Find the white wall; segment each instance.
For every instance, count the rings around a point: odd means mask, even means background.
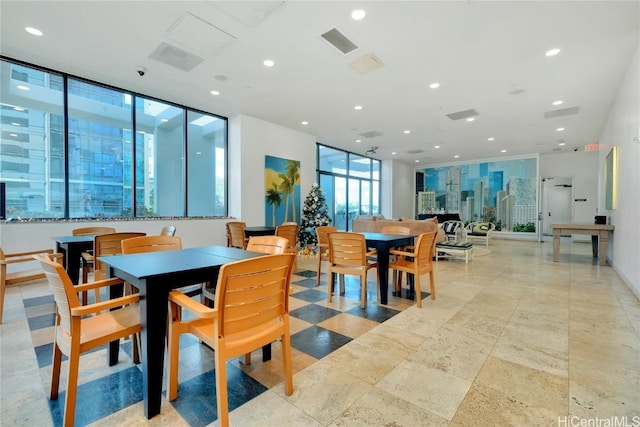
[[[230,191],[229,198],[235,208],[238,201],[231,199],[240,197],[240,210],[232,212],[234,216],[246,222],[248,226],[265,224],[265,186],[264,179],[265,155],[300,161],[300,183],[301,193],[300,202],[303,203],[316,179],[316,141],[315,136],[277,125],[245,115],[233,118],[234,127],[239,125],[240,131],[241,146],[240,161],[242,166],[238,174],[235,169],[229,169],[229,181],[240,180],[240,190],[234,182],[235,193]],[[234,145],[237,141],[233,140],[230,132],[229,145]],[[300,219],[301,206],[296,206],[298,213]]]
[[[414,208],[415,198],[415,167],[411,165],[398,161],[392,161],[391,182],[382,184],[384,189],[385,184],[390,185],[391,189],[391,211],[389,216],[385,215],[388,218],[397,218],[404,217],[415,218]]]
[[[609,250],[609,256],[612,260],[612,266],[627,283],[636,296],[640,299],[640,227],[638,221],[640,210],[640,55],[638,47],[612,107],[599,141],[601,147],[598,161],[599,183],[599,199],[598,210],[601,214],[610,216],[610,221],[615,228]],[[605,158],[613,146],[618,146],[618,201],[617,210],[605,210]]]

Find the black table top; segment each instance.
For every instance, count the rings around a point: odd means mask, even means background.
[[[105,257],[99,257],[100,261],[112,267],[125,272],[139,279],[170,274],[187,271],[218,267],[231,262],[265,255],[260,253],[246,251],[241,249],[221,246],[207,246],[178,250],[141,253],[136,254],[116,255]]]
[[[62,244],[71,243],[76,243],[93,242],[95,236],[93,235],[80,235],[74,236],[70,235],[68,236],[64,236],[52,237],[53,240],[57,242]]]
[[[276,227],[274,226],[247,226],[246,228],[245,226],[245,231],[251,231],[255,232],[264,231],[275,231]]]
[[[393,241],[401,239],[415,238],[417,235],[390,234],[385,233],[367,232],[362,232],[358,234],[364,235],[365,239],[369,241]]]

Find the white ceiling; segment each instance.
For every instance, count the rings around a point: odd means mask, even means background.
[[[597,140],[639,40],[640,1],[493,1],[355,1],[222,2],[208,1],[0,1],[2,55],[225,116],[242,113],[315,135],[319,142],[363,154],[374,145],[379,147],[374,157],[432,164],[581,149]],[[163,42],[201,57],[204,61],[188,72],[148,58]],[[320,36],[335,27],[359,47],[345,56]],[[385,65],[363,75],[351,68],[350,62],[372,53]],[[448,119],[447,114],[475,108],[479,115],[474,122]],[[544,119],[544,112],[579,106],[579,114]],[[353,21],[349,15],[356,7],[366,11],[365,20]],[[42,38],[30,35],[24,29],[27,25],[44,31]],[[545,51],[556,47],[562,50],[556,57],[545,57]],[[366,139],[358,134],[378,131],[384,135]],[[138,77],[136,66],[147,68],[145,77]],[[276,61],[271,69],[262,64],[266,58]],[[428,88],[433,81],[442,84],[437,90]],[[551,102],[559,99],[565,102],[556,108]],[[219,90],[220,96],[211,96],[210,90]]]

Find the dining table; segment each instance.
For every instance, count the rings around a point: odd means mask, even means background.
[[[364,235],[367,247],[376,249],[377,254],[378,274],[380,285],[380,304],[388,304],[388,283],[389,261],[389,253],[390,249],[414,244],[414,240],[417,235],[409,235],[393,234],[370,232],[359,232]]]
[[[221,266],[228,263],[265,255],[260,253],[246,251],[242,249],[223,246],[204,246],[171,251],[164,251],[111,256],[98,258],[108,266],[110,277],[118,277],[138,288],[140,293],[141,347],[141,362],[143,382],[144,412],[147,420],[160,413],[167,319],[168,295],[171,290],[193,284],[208,282],[216,283],[218,274]],[[116,365],[120,343],[116,341],[109,344],[109,365]],[[110,286],[110,298],[122,295],[123,285]]]
[[[66,236],[51,237],[56,243],[56,252],[63,254],[63,260],[65,269],[71,280],[74,285],[78,285],[79,281],[79,272],[81,265],[81,255],[82,253],[93,249],[94,239],[95,235],[81,235],[73,236],[70,235]]]
[[[256,236],[274,235],[277,227],[269,226],[248,226],[244,228],[246,238]]]

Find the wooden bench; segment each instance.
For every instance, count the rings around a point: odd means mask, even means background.
[[[0,247],[0,324],[2,323],[4,302],[5,290],[7,285],[25,282],[38,279],[45,278],[45,275],[41,268],[23,270],[7,273],[7,265],[28,262],[36,262],[32,255],[41,254],[53,254],[53,250],[49,249],[7,254]]]

